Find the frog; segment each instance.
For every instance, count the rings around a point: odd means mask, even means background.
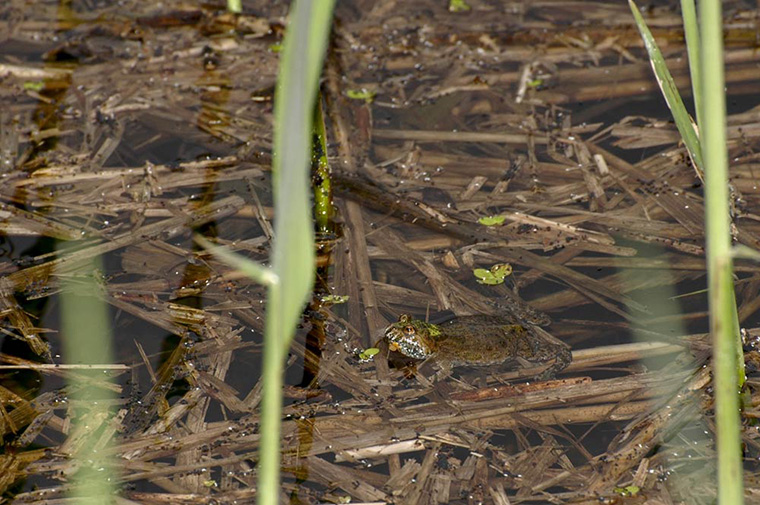
[[[515,317],[492,315],[473,315],[456,317],[440,324],[435,324],[412,318],[407,314],[401,314],[398,321],[386,327],[383,338],[391,351],[395,351],[406,357],[416,360],[433,360],[443,368],[462,367],[485,367],[515,363],[520,367],[548,365],[536,378],[540,380],[550,379],[569,365],[572,359],[570,347],[536,325],[524,322]]]

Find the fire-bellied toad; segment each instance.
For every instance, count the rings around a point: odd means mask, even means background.
[[[407,357],[420,360],[432,358],[443,367],[460,366],[487,366],[505,363],[515,363],[520,367],[552,363],[537,378],[548,379],[569,365],[572,359],[570,347],[534,325],[520,322],[515,318],[485,315],[464,316],[455,318],[440,324],[434,324],[414,319],[405,314],[400,316],[399,321],[388,326],[384,334],[384,338],[392,351],[396,351]]]

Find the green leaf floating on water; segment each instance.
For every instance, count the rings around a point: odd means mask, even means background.
[[[451,12],[465,12],[470,10],[472,8],[463,0],[450,0],[448,10]]]
[[[349,300],[349,296],[345,295],[326,295],[321,298],[321,302],[329,304],[340,304],[345,303]]]
[[[473,273],[476,278],[478,283],[488,285],[495,285],[502,284],[507,276],[512,273],[512,266],[509,264],[495,264],[489,269],[478,268],[473,270]]]
[[[617,487],[613,489],[614,492],[620,495],[625,497],[630,496],[630,497],[637,496],[641,489],[637,486],[631,485],[632,486],[621,487]]]
[[[368,361],[372,360],[373,356],[379,353],[379,349],[377,348],[369,348],[359,353],[359,356],[360,360],[364,361]]]
[[[501,225],[506,221],[506,216],[500,215],[495,216],[486,216],[478,218],[478,223],[487,226],[494,226]]]

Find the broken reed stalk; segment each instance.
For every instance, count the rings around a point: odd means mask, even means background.
[[[718,468],[718,503],[723,504],[743,504],[743,486],[741,450],[739,391],[744,379],[743,359],[736,360],[741,355],[732,272],[732,267],[726,136],[726,115],[723,60],[723,32],[721,2],[714,0],[700,1],[699,10],[701,22],[701,88],[703,92],[700,115],[703,121],[700,125],[702,150],[705,163],[706,243],[709,297],[710,329],[713,340],[713,359],[716,405]]]

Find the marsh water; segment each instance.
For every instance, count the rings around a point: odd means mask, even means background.
[[[450,10],[446,1],[339,2],[321,89],[336,212],[331,230],[317,234],[317,279],[286,364],[282,503],[599,503],[600,499],[709,504],[714,498],[714,434],[707,317],[702,184],[672,124],[625,3],[467,1],[468,11]],[[195,244],[194,233],[266,264],[273,235],[271,180],[272,101],[288,2],[243,1],[243,15],[228,14],[222,2],[40,1],[10,0],[0,7],[2,106],[0,117],[2,260],[0,267],[1,360],[3,500],[37,504],[66,497],[71,476],[80,471],[71,458],[82,437],[71,422],[92,412],[90,402],[72,394],[68,380],[86,365],[111,378],[115,419],[91,428],[116,470],[119,495],[136,503],[251,503],[255,501],[262,341],[267,291]],[[507,314],[572,347],[573,362],[549,381],[536,381],[520,367],[458,367],[442,372],[433,362],[395,363],[382,352],[369,359],[362,355],[402,313],[433,323],[459,316]],[[724,2],[733,232],[735,242],[758,249],[760,115],[756,4]],[[112,349],[112,363],[76,363],[67,358],[65,343],[77,337],[61,326],[61,300],[94,279],[90,307],[104,306],[111,326],[102,336]],[[688,73],[677,2],[651,4],[645,15],[688,102]],[[756,356],[760,278],[753,264],[736,263],[737,303],[751,365]],[[750,400],[743,419],[748,503],[757,498],[756,402]],[[489,282],[479,272],[505,264],[512,270],[501,282]],[[747,393],[753,399],[757,378],[750,366]]]

